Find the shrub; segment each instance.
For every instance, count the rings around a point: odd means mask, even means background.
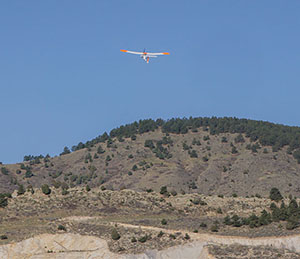
[[[29,170],[27,170],[25,174],[25,178],[31,178],[33,175],[33,173]]]
[[[8,175],[9,173],[8,169],[4,167],[1,168],[1,173],[5,175]]]
[[[100,144],[99,147],[97,149],[97,153],[100,154],[104,153],[105,151]]]
[[[172,196],[176,196],[177,194],[178,193],[174,190],[172,190],[171,193]]]
[[[242,135],[243,134],[239,134],[234,140],[235,140],[235,143],[244,143],[245,141],[245,140]]]
[[[88,193],[91,189],[88,184],[87,186],[86,184],[86,190]]]
[[[149,149],[154,149],[155,148],[154,144],[152,140],[145,140],[144,147],[151,148]]]
[[[9,238],[5,235],[1,235],[0,238],[1,240],[5,240]]]
[[[199,204],[203,206],[208,204],[204,201],[203,201],[199,198],[193,198],[195,199],[190,199],[190,203],[191,202],[195,205],[199,205]]]
[[[58,230],[61,230],[66,231],[66,230],[65,226],[61,225],[58,225]]]
[[[7,198],[4,194],[0,194],[0,208],[3,208],[7,206],[8,205]]]
[[[164,195],[168,193],[167,188],[167,186],[162,186],[160,192],[160,194]]]
[[[221,208],[219,207],[217,210],[218,215],[219,214],[222,214],[223,213]]]
[[[137,240],[134,236],[133,238],[132,236],[131,241],[133,243],[137,242]]]
[[[203,140],[206,141],[210,139],[209,135],[205,136],[204,135]]]
[[[228,215],[224,218],[223,223],[226,225],[232,225],[232,223],[229,216]]]
[[[223,143],[227,143],[228,141],[226,137],[222,137],[221,143],[222,142]]]
[[[111,237],[113,240],[119,240],[120,239],[120,235],[116,229],[115,228],[112,230]]]
[[[167,220],[166,219],[162,219],[161,222],[162,225],[167,225]]]
[[[292,230],[298,227],[299,224],[297,218],[298,217],[292,216],[287,220],[286,229],[288,230]]]
[[[283,199],[283,197],[280,192],[277,188],[273,187],[270,192],[270,196],[269,196],[271,200],[273,200],[277,202]]]
[[[21,184],[20,183],[17,193],[18,197],[19,195],[23,195],[25,193],[25,189],[23,185]]]
[[[163,236],[164,234],[163,230],[162,232],[161,230],[157,236],[159,238]]]
[[[176,236],[172,234],[169,234],[169,236],[170,238],[175,240],[176,238]]]
[[[62,190],[62,195],[67,195],[69,192],[65,189]]]
[[[233,154],[237,154],[238,152],[237,148],[234,146],[233,145],[231,152]]]
[[[215,224],[211,226],[210,230],[213,232],[218,232],[219,230],[219,226],[216,224]]]
[[[60,155],[65,155],[71,153],[71,152],[68,147],[64,147],[64,148],[63,152],[59,155],[62,156]]]
[[[189,238],[191,237],[187,234],[189,233],[186,233],[184,238],[187,240],[191,239]]]
[[[205,223],[201,223],[200,226],[202,228],[206,228],[207,226],[207,224]]]
[[[45,195],[49,195],[51,192],[51,191],[50,187],[46,184],[45,184],[41,186],[42,191]]]
[[[193,158],[197,158],[198,156],[196,151],[194,150],[193,149],[190,153],[190,157]]]
[[[207,156],[203,156],[202,159],[205,163],[206,162],[209,160]]]
[[[149,237],[146,233],[146,235],[141,237],[141,238],[138,239],[139,242],[144,243],[149,239],[150,239],[150,235]]]

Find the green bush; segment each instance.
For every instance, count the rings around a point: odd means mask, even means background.
[[[9,170],[7,168],[3,167],[1,169],[1,173],[5,175],[8,175],[9,174]]]
[[[24,194],[25,193],[25,189],[23,185],[21,183],[18,188],[17,195],[19,196]]]
[[[119,240],[120,239],[120,235],[117,230],[117,229],[114,228],[111,233],[111,238],[114,240]]]
[[[105,151],[100,144],[97,149],[97,153],[99,154],[103,154]]]
[[[162,219],[161,222],[162,225],[167,225],[167,220],[166,219]]]
[[[65,226],[61,225],[58,225],[58,230],[61,230],[66,231],[66,230]]]
[[[164,234],[163,230],[162,232],[161,230],[157,236],[159,238],[163,236]]]
[[[187,234],[189,233],[186,233],[184,238],[187,240],[191,239],[189,238],[191,237]]]
[[[227,143],[228,141],[226,137],[222,137],[221,143],[222,142],[223,143]]]
[[[211,226],[210,230],[213,232],[218,232],[219,230],[219,226],[216,224],[215,224]]]
[[[197,158],[198,156],[196,151],[194,150],[193,149],[190,153],[190,157],[193,158]]]
[[[0,194],[0,208],[3,208],[7,206],[8,204],[7,198],[4,194]]]
[[[150,239],[150,235],[149,237],[146,233],[146,235],[141,237],[141,238],[138,239],[139,242],[144,243],[149,239]]]
[[[176,238],[177,237],[173,234],[169,234],[169,236],[170,238],[175,240]]]
[[[207,224],[205,223],[201,223],[200,226],[202,228],[207,228]]]
[[[29,170],[27,170],[25,174],[25,178],[31,178],[33,175],[33,173]]]
[[[154,140],[148,140],[150,139],[146,140],[145,139],[144,147],[151,148],[149,149],[154,149],[155,147],[153,141]]]
[[[42,191],[45,195],[49,195],[51,192],[51,191],[50,187],[46,184],[45,184],[41,186]]]
[[[59,155],[62,156],[60,155],[65,155],[71,153],[71,152],[68,147],[64,147],[64,148],[63,152]]]
[[[5,240],[8,239],[7,235],[1,235],[0,238],[1,240]]]
[[[70,193],[65,189],[62,190],[62,195],[66,195]]]
[[[160,194],[164,195],[168,193],[167,188],[167,186],[162,186],[160,192]]]
[[[277,202],[283,199],[283,197],[280,192],[277,188],[273,187],[270,192],[270,196],[269,196],[271,200],[273,200]]]

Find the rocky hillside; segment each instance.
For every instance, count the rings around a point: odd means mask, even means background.
[[[104,134],[86,143],[80,143],[72,148],[72,153],[67,147],[60,156],[53,157],[45,156],[26,156],[24,162],[11,165],[0,165],[1,170],[0,179],[0,192],[11,192],[23,185],[25,189],[29,186],[38,187],[44,184],[52,185],[65,189],[76,186],[86,186],[112,190],[129,189],[140,191],[160,191],[163,186],[167,187],[170,192],[185,193],[200,193],[208,195],[227,195],[249,196],[256,195],[267,196],[272,187],[280,188],[281,194],[299,196],[300,190],[300,167],[298,155],[300,144],[300,128],[283,126],[270,123],[230,118],[191,118],[189,119],[175,119],[168,121],[159,120],[155,121],[149,120],[141,121],[112,130],[109,134]]]

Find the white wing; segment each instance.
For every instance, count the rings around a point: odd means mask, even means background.
[[[142,52],[138,52],[126,50],[119,50],[122,52],[134,54],[140,55],[144,54],[148,56],[153,57],[160,55],[169,55],[171,54],[167,52],[157,53]]]
[[[142,52],[137,52],[125,50],[119,50],[122,52],[134,54],[140,55],[145,53]]]
[[[161,55],[169,55],[171,54],[167,52],[159,53],[151,53],[147,52],[147,55],[152,56],[152,55],[156,56]]]

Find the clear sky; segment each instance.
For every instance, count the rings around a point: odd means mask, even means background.
[[[300,0],[253,0],[249,1],[179,0],[129,0],[92,0],[86,1],[80,0],[22,1],[11,0],[0,2],[0,161],[7,163],[21,162],[24,155],[59,154],[65,147],[89,140],[115,127],[141,119],[199,116],[232,116],[267,121],[296,126],[300,126],[300,50]],[[145,48],[152,52],[167,51],[172,55],[152,59],[148,65],[138,56],[122,53],[120,49],[141,51]]]

